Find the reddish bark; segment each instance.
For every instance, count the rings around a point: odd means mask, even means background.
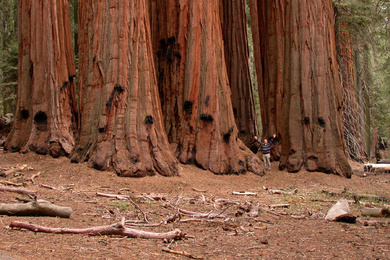
[[[292,172],[298,171],[304,166],[307,170],[329,172],[350,177],[352,172],[345,153],[345,147],[343,137],[341,107],[342,109],[342,95],[337,64],[332,1],[319,1],[295,0],[287,2],[282,2],[273,0],[263,1],[252,0],[251,6],[257,8],[252,10],[254,22],[254,33],[258,42],[263,42],[260,49],[255,52],[257,67],[265,72],[257,76],[262,78],[263,87],[259,92],[263,102],[271,104],[265,111],[270,111],[274,114],[276,131],[281,133],[282,139],[280,168],[286,168]],[[263,120],[270,121],[268,117],[263,115]],[[261,37],[266,37],[266,40],[261,41]],[[272,93],[276,89],[276,96]],[[275,24],[263,22],[270,21]]]
[[[49,153],[53,156],[67,155],[72,151],[74,144],[74,136],[77,126],[77,113],[73,81],[76,74],[71,39],[71,30],[69,18],[69,8],[67,0],[55,1],[34,1],[28,0],[19,2],[19,15],[18,19],[19,29],[19,38],[18,91],[17,106],[15,120],[12,130],[5,144],[5,148],[12,151],[20,151],[24,152],[33,151],[44,154]]]
[[[286,23],[285,18],[286,1],[264,1],[250,0],[252,34],[254,45],[254,53],[256,69],[257,74],[262,123],[262,138],[268,138],[276,133],[280,141],[282,127],[282,106],[283,86],[284,82],[283,75],[284,71],[285,39],[285,29]],[[279,160],[281,153],[281,147],[279,141],[273,145],[272,155],[274,160]]]
[[[91,166],[102,170],[112,168],[121,176],[139,176],[152,175],[157,172],[163,175],[169,176],[178,174],[177,162],[172,153],[162,123],[162,116],[152,55],[148,12],[145,0],[139,1],[121,1],[107,0],[98,2],[90,0],[80,2],[79,53],[80,53],[79,68],[80,78],[79,82],[80,96],[81,125],[77,148],[72,157],[72,161],[81,161],[88,160]]]
[[[154,46],[158,49],[158,57],[159,85],[168,136],[179,160],[184,163],[196,163],[204,169],[208,169],[217,174],[240,173],[248,170],[260,174],[263,170],[259,159],[251,153],[238,137],[238,130],[235,122],[231,100],[231,94],[225,61],[218,1],[191,1],[165,0],[151,3],[152,16]]]
[[[253,97],[249,66],[249,53],[245,7],[245,0],[221,0],[221,17],[224,47],[224,51],[230,88],[232,93],[232,102],[235,119],[239,134],[239,137],[250,149],[254,142],[254,136],[258,135],[256,116]]]

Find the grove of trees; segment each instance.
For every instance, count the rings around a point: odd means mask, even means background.
[[[120,1],[116,0],[86,1],[69,0],[27,1],[6,0],[0,8],[0,32],[2,36],[0,46],[0,74],[2,114],[13,112],[15,121],[3,147],[8,151],[34,152],[56,156],[69,156],[73,162],[88,161],[90,166],[102,170],[111,169],[121,176],[144,176],[158,173],[167,176],[179,175],[178,163],[193,163],[216,174],[237,174],[249,171],[262,175],[264,171],[262,162],[254,153],[256,136],[264,138],[276,133],[279,141],[274,144],[273,158],[280,161],[279,168],[294,172],[301,170],[319,171],[351,177],[352,171],[347,159],[366,160],[375,156],[378,136],[384,147],[389,138],[390,96],[389,78],[385,72],[389,62],[387,51],[388,2],[353,0],[326,1],[226,0],[217,1],[161,0]],[[259,130],[255,105],[260,103],[261,117],[261,134]]]

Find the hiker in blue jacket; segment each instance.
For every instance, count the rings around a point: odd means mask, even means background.
[[[272,138],[268,141],[268,140],[266,137],[263,142],[259,141],[258,142],[260,146],[259,150],[261,149],[263,155],[263,159],[265,166],[265,170],[271,171],[271,164],[270,159],[271,149],[271,145],[276,137],[276,134],[274,134]],[[257,137],[254,138],[257,140]]]

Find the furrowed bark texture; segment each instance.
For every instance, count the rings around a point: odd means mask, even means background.
[[[18,15],[19,33],[18,93],[16,114],[13,128],[5,144],[6,150],[23,152],[34,151],[41,154],[50,154],[55,157],[70,154],[74,146],[74,135],[77,128],[77,112],[73,80],[76,73],[72,45],[68,0],[55,1],[51,0],[47,1],[27,0],[19,3]]]
[[[281,150],[280,168],[293,172],[299,171],[303,166],[309,171],[322,171],[350,177],[352,172],[348,162],[345,150],[341,110],[342,106],[342,94],[337,64],[332,2],[330,0],[320,1],[295,0],[283,3],[273,0],[266,1],[253,1],[251,5],[257,8],[256,12],[258,31],[258,42],[263,37],[281,37],[276,45],[268,44],[261,44],[261,49],[257,51],[257,63],[268,58],[271,60],[256,66],[263,69],[263,90],[259,91],[264,103],[268,101],[275,111],[275,120],[276,131],[281,134],[282,143]],[[268,15],[272,14],[274,8],[278,12],[276,22],[263,28],[264,21],[268,21]],[[279,91],[276,95],[270,94],[275,88]],[[273,76],[265,75],[269,71],[274,71]],[[276,96],[274,101],[270,100],[270,96]],[[279,79],[282,83],[276,83]],[[269,121],[263,116],[263,120]],[[273,110],[269,108],[265,111]]]
[[[165,0],[151,3],[153,42],[157,51],[159,87],[169,141],[176,152],[176,155],[182,163],[194,163],[217,174],[242,173],[248,170],[260,174],[264,171],[260,161],[238,138],[238,130],[235,122],[231,100],[231,94],[225,60],[218,1],[193,1]]]
[[[171,151],[162,122],[162,116],[152,55],[149,19],[146,1],[121,1],[107,0],[95,2],[97,1],[81,1],[79,15],[80,19],[79,48],[80,57],[79,66],[80,78],[79,82],[80,94],[81,128],[77,147],[72,157],[72,161],[81,161],[88,160],[92,167],[103,170],[113,168],[119,176],[140,176],[153,175],[157,172],[165,176],[169,176],[178,174],[177,160]]]
[[[340,72],[341,84],[343,92],[343,118],[344,134],[346,146],[346,151],[350,158],[361,162],[367,158],[367,154],[365,150],[362,138],[361,129],[357,126],[359,123],[359,112],[356,94],[355,85],[354,60],[353,55],[353,50],[350,33],[347,31],[348,24],[344,22],[338,22],[336,28],[337,51],[338,55],[338,60],[340,68]]]
[[[254,51],[255,63],[258,82],[258,87],[260,103],[262,123],[262,138],[270,138],[275,132],[280,140],[282,130],[282,106],[284,61],[284,56],[285,52],[284,47],[285,39],[285,11],[286,5],[285,1],[265,1],[249,0],[250,8],[252,32]],[[273,159],[279,160],[281,153],[281,147],[280,143],[273,144],[272,155]]]
[[[258,135],[256,116],[253,97],[249,66],[249,52],[245,8],[245,0],[221,0],[221,18],[224,46],[224,50],[226,65],[231,91],[233,110],[239,134],[239,138],[251,149],[254,142],[254,136]]]

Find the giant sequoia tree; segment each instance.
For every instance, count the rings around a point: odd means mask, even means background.
[[[169,176],[178,174],[177,161],[171,152],[163,126],[154,65],[152,57],[152,48],[150,36],[150,30],[146,0],[134,1],[118,1],[114,0],[94,1],[80,1],[79,21],[79,77],[81,125],[77,146],[72,157],[72,161],[81,161],[88,160],[91,166],[100,169],[114,168],[118,175],[125,176],[143,176],[158,173]]]
[[[67,0],[52,0],[44,1],[26,0],[19,3],[18,29],[19,45],[18,84],[18,94],[15,121],[13,128],[6,141],[5,148],[12,151],[33,151],[44,154],[48,153],[54,156],[69,155],[75,145],[74,136],[77,126],[77,114],[73,80],[76,73],[71,40],[71,31],[69,17],[69,8]]]
[[[240,134],[246,142],[256,133],[247,63],[247,44],[244,26],[243,1],[142,0],[138,1],[92,0],[79,1],[79,114],[75,108],[73,81],[75,75],[67,1],[25,1],[20,2],[19,97],[15,124],[6,144],[7,149],[50,153],[54,156],[71,154],[72,162],[88,161],[91,166],[100,169],[114,169],[120,176],[143,176],[158,173],[169,176],[178,174],[177,157],[181,163],[194,163],[217,174],[242,173],[248,170],[261,175],[263,168],[258,157],[254,156],[239,138]],[[296,172],[304,166],[307,170],[331,172],[350,177],[351,171],[345,156],[341,118],[342,99],[336,55],[332,5],[331,0],[321,1],[296,0],[288,1],[251,1],[251,9],[256,61],[262,107],[263,137],[278,132],[282,137],[280,167]],[[79,115],[79,125],[75,148],[74,133]]]
[[[180,161],[184,163],[195,162],[203,168],[208,169],[217,174],[236,173],[241,173],[249,170],[260,174],[263,168],[258,158],[251,153],[238,137],[238,130],[234,117],[225,59],[220,17],[219,13],[220,9],[219,1],[191,1],[165,0],[151,3],[154,45],[158,50],[159,87],[161,92],[164,115],[168,136]]]
[[[245,7],[245,0],[221,0],[221,18],[226,66],[232,95],[232,102],[234,114],[239,134],[239,138],[249,147],[253,146],[254,136],[258,136],[255,107],[253,97],[249,66],[249,53]]]
[[[264,1],[257,1],[253,0],[251,5],[257,8],[253,17],[256,21],[254,30],[259,35],[279,39],[270,42],[275,44],[262,44],[261,49],[257,51],[257,62],[262,63],[256,67],[261,67],[263,71],[269,71],[270,67],[277,66],[270,78],[265,72],[261,77],[262,88],[260,92],[263,102],[271,102],[275,110],[275,128],[278,124],[282,137],[282,146],[280,168],[286,168],[291,172],[299,171],[303,166],[310,171],[318,171],[331,172],[350,177],[352,172],[347,160],[343,137],[342,114],[342,95],[338,71],[334,30],[333,6],[331,0],[321,1],[294,0],[288,2],[272,0]],[[267,25],[268,15],[272,15],[277,11],[275,23]],[[268,98],[275,89],[275,83],[271,82],[276,82],[277,98],[272,100]],[[276,61],[272,63],[261,62],[268,57]]]

